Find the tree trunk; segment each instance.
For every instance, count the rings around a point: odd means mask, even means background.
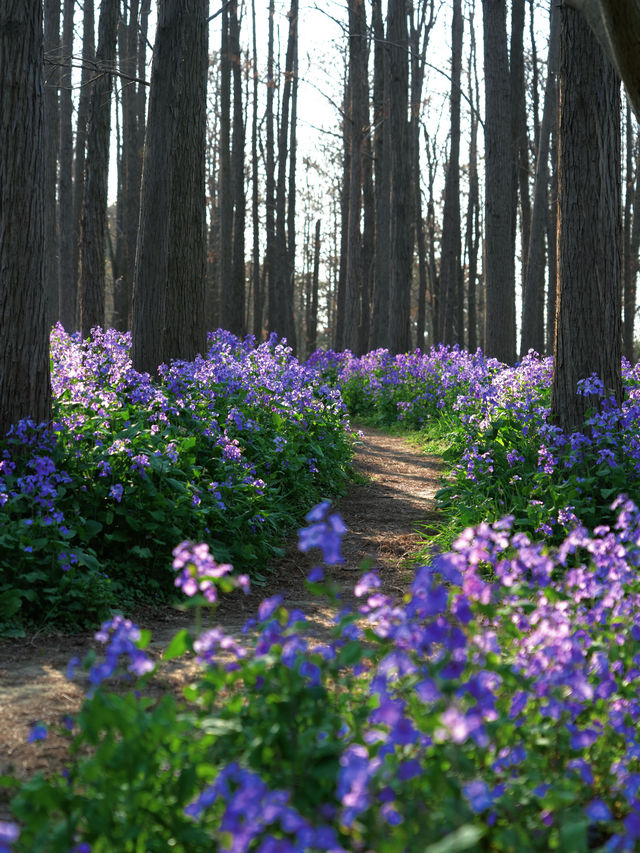
[[[45,153],[44,191],[45,207],[45,277],[47,296],[47,322],[50,327],[59,319],[58,291],[59,287],[59,241],[56,193],[57,177],[57,164],[60,138],[59,87],[60,70],[58,64],[60,60],[60,0],[44,0],[44,52],[45,56],[44,119]]]
[[[381,6],[381,0],[372,0],[372,26],[375,43],[374,52],[373,118],[374,126],[375,208],[375,273],[373,289],[373,309],[371,339],[371,348],[378,348],[387,344],[388,315],[389,308],[390,250],[390,184],[389,121],[389,111],[387,86],[388,66],[388,54],[384,38],[384,29]]]
[[[73,271],[72,282],[75,311],[73,329],[79,327],[80,315],[79,295],[80,273],[80,253],[82,234],[82,220],[84,197],[86,153],[89,107],[93,75],[91,68],[95,57],[94,6],[93,0],[85,0],[84,7],[82,58],[83,64],[77,117],[73,190],[74,231],[73,246]]]
[[[536,174],[530,236],[524,284],[524,299],[522,321],[522,335],[521,354],[524,355],[531,349],[542,355],[545,351],[544,331],[545,259],[545,231],[549,201],[549,158],[552,127],[557,113],[556,82],[559,40],[559,24],[558,7],[552,2],[550,14],[550,25],[549,48],[543,114],[537,146]]]
[[[163,339],[165,320],[167,272],[169,252],[170,216],[174,162],[173,150],[177,123],[177,99],[179,88],[178,76],[182,21],[181,0],[161,0],[158,9],[158,18],[153,56],[147,125],[144,150],[140,216],[134,282],[132,329],[132,359],[134,368],[141,372],[155,373],[163,358]]]
[[[515,283],[513,241],[513,186],[514,174],[511,165],[513,158],[511,135],[511,103],[506,28],[506,0],[483,0],[485,92],[485,274],[486,299],[485,316],[485,340],[486,354],[509,364],[514,364],[516,352]]]
[[[441,250],[440,283],[440,308],[438,336],[439,341],[448,345],[463,342],[463,330],[456,327],[456,317],[458,305],[458,295],[457,291],[461,262],[460,254],[461,232],[459,155],[460,151],[460,136],[461,80],[463,25],[461,0],[453,0],[450,108],[450,149],[446,175]]]
[[[391,224],[390,257],[391,262],[388,337],[388,348],[393,353],[406,352],[410,347],[409,321],[410,317],[410,296],[412,265],[412,218],[414,214],[410,182],[410,143],[408,123],[408,43],[407,10],[405,0],[389,0],[387,10],[387,37],[389,53],[389,89],[391,149]]]
[[[362,161],[365,121],[362,98],[364,85],[363,77],[366,73],[366,20],[363,0],[349,0],[349,47],[348,110],[345,120],[349,127],[350,161],[348,208],[347,265],[344,311],[344,346],[360,355],[359,329],[361,320],[361,297],[363,289],[362,241],[361,228],[362,198]]]
[[[519,199],[521,251],[521,282],[526,280],[526,265],[531,229],[531,204],[529,184],[529,144],[527,124],[527,112],[525,88],[524,51],[525,0],[512,0],[511,33],[510,55],[511,61],[512,132],[515,175],[514,188]]]
[[[260,278],[260,250],[259,189],[258,154],[258,83],[259,79],[257,55],[257,45],[255,0],[252,0],[252,36],[253,88],[251,145],[252,179],[252,232],[253,238],[252,257],[253,303],[253,333],[259,343],[262,339],[263,325],[263,297]]]
[[[633,207],[633,200],[636,194],[635,184],[638,176],[634,174],[634,155],[636,146],[634,137],[631,107],[627,103],[626,114],[626,123],[625,146],[626,150],[625,177],[625,198],[623,222],[622,265],[623,297],[623,354],[631,363],[633,359],[633,334],[635,319],[635,286],[636,264],[632,252],[632,220],[636,214]]]
[[[60,79],[60,152],[58,193],[59,201],[59,253],[58,298],[60,322],[67,331],[72,331],[75,326],[75,283],[73,277],[73,138],[72,114],[73,110],[71,85],[72,85],[71,67],[73,48],[74,0],[64,0],[63,19],[62,54],[61,60],[63,64]]]
[[[552,393],[552,415],[565,431],[582,430],[587,409],[600,404],[596,394],[577,394],[577,383],[595,373],[603,382],[605,395],[620,403],[622,396],[621,365],[621,269],[620,88],[615,72],[585,21],[570,8],[561,10],[558,237],[558,278],[556,339]]]
[[[205,301],[206,264],[205,167],[207,76],[208,68],[208,0],[183,0],[185,12],[182,20],[179,86],[173,160],[165,310],[162,360],[167,362],[173,359],[192,361],[196,355],[206,353],[206,324]]]
[[[469,60],[469,101],[472,106],[469,151],[469,191],[466,227],[466,243],[468,263],[468,351],[474,353],[478,346],[476,289],[478,270],[478,253],[480,241],[479,231],[480,202],[478,168],[479,84],[477,70],[477,58],[473,12],[471,12],[469,28],[471,42]]]
[[[107,194],[109,163],[109,149],[111,118],[111,90],[112,76],[110,71],[115,61],[119,0],[102,0],[100,8],[98,47],[96,54],[97,78],[94,82],[90,100],[87,145],[87,156],[82,227],[81,318],[82,336],[87,337],[92,327],[104,325],[105,274],[105,239],[107,223]]]
[[[286,176],[291,154],[288,146],[292,85],[297,48],[298,0],[291,0],[289,15],[289,30],[285,63],[285,76],[281,104],[280,126],[278,137],[278,165],[276,191],[276,236],[274,256],[274,279],[273,295],[275,302],[273,313],[275,331],[287,338],[287,342],[295,352],[296,340],[293,313],[291,278],[289,267],[289,259],[287,225],[287,187]]]
[[[139,93],[134,82],[126,78],[136,78],[138,69],[138,22],[139,0],[131,0],[126,25],[123,17],[120,22],[119,45],[120,50],[119,61],[120,72],[126,75],[122,82],[123,152],[123,171],[122,226],[123,248],[122,266],[118,280],[114,284],[114,323],[119,330],[130,329],[130,308],[133,283],[139,214],[141,167],[138,126],[139,118]]]
[[[4,0],[0,13],[0,48],[2,83],[0,87],[0,127],[3,143],[0,147],[0,437],[4,436],[11,426],[22,418],[31,417],[37,423],[50,420],[49,329],[46,323],[46,298],[44,272],[45,219],[44,214],[43,59],[43,16],[41,0]]]
[[[266,222],[266,253],[268,288],[268,303],[267,307],[268,327],[270,333],[277,332],[278,321],[277,310],[276,283],[276,237],[275,216],[276,202],[275,179],[275,141],[274,92],[275,87],[274,70],[274,0],[269,0],[268,48],[267,63],[267,85],[265,123],[266,127],[265,186]]]

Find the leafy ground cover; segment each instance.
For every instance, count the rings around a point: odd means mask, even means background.
[[[201,664],[199,679],[180,698],[151,699],[146,689],[154,664],[145,651],[149,637],[121,616],[107,621],[97,636],[104,654],[84,663],[92,687],[80,714],[68,724],[73,761],[64,775],[13,784],[15,822],[0,824],[0,837],[15,850],[165,850],[310,851],[607,850],[640,850],[640,766],[638,681],[640,677],[640,512],[634,499],[636,407],[636,372],[625,366],[628,396],[620,410],[605,402],[579,435],[563,436],[547,418],[549,363],[531,356],[513,370],[476,356],[443,349],[394,359],[381,351],[359,361],[348,354],[317,354],[311,366],[340,387],[356,413],[378,401],[378,417],[424,427],[428,438],[447,436],[453,479],[440,497],[456,528],[473,516],[472,490],[480,496],[477,522],[453,538],[449,549],[417,569],[407,594],[395,598],[383,590],[380,576],[369,566],[355,585],[356,608],[338,613],[330,638],[319,641],[305,614],[278,596],[265,599],[241,636],[214,628],[177,634],[167,657],[191,652]],[[208,606],[217,588],[240,583],[202,546],[184,542],[174,553],[174,573],[195,608]],[[328,566],[341,559],[342,520],[325,501],[311,509],[299,536],[302,551],[319,551]],[[308,576],[309,593],[334,598],[330,570],[315,567]],[[545,492],[570,479],[572,503],[561,507],[558,495]],[[581,391],[598,396],[601,392],[594,378]],[[46,737],[45,727],[35,726],[31,738]]]
[[[296,528],[307,507],[322,497],[341,493],[349,475],[350,448],[345,409],[338,392],[329,388],[316,371],[299,364],[288,348],[274,340],[256,347],[251,339],[241,342],[225,332],[212,335],[206,359],[163,366],[156,381],[131,369],[129,335],[96,329],[85,341],[57,326],[52,335],[52,376],[55,421],[49,429],[22,421],[0,446],[0,633],[21,634],[27,630],[62,627],[69,630],[97,624],[115,606],[128,609],[137,604],[167,602],[175,591],[171,565],[171,551],[182,539],[205,540],[218,560],[260,579],[260,572],[279,551],[285,531]]]

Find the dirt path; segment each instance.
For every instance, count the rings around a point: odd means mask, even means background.
[[[434,497],[439,485],[442,468],[439,458],[426,456],[402,439],[366,427],[363,438],[356,448],[355,467],[364,480],[363,484],[355,484],[336,505],[349,529],[343,540],[344,563],[331,569],[331,574],[343,591],[343,600],[346,605],[353,601],[352,591],[363,559],[370,557],[379,571],[385,591],[398,595],[406,590],[413,576],[408,557],[416,549],[417,529],[435,522]],[[67,664],[74,655],[82,658],[93,643],[92,636],[86,634],[72,637],[40,636],[18,641],[0,640],[0,774],[11,773],[25,779],[37,771],[61,766],[65,755],[65,741],[51,732],[45,742],[28,744],[27,739],[31,726],[41,720],[49,724],[62,723],[64,716],[77,710],[84,695],[83,685],[66,679]],[[300,607],[308,613],[320,633],[332,621],[333,611],[310,599],[303,580],[318,559],[318,554],[304,555],[297,551],[297,542],[293,541],[265,587],[255,589],[247,598],[238,592],[222,604],[216,613],[216,621],[230,633],[239,632],[247,618],[255,614],[257,604],[266,596],[282,592],[288,605]],[[152,653],[158,656],[178,629],[185,626],[185,614],[176,609],[169,609],[149,620],[140,620],[141,626],[153,630]],[[186,663],[161,673],[157,689],[171,688],[188,678],[192,668]],[[0,818],[7,817],[0,790]]]

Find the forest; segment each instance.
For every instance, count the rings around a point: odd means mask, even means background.
[[[83,698],[69,716],[33,697],[27,708],[28,750],[43,750],[39,772],[21,772],[6,719],[7,755],[0,757],[0,851],[258,851],[264,853],[315,851],[628,851],[640,849],[640,579],[640,369],[636,328],[640,211],[640,5],[637,0],[356,0],[310,4],[277,0],[3,0],[0,14],[0,704],[11,721],[12,685],[28,648],[47,643],[87,650],[69,661],[66,677]],[[348,594],[342,584],[350,520],[338,508],[355,487],[373,488],[357,461],[374,432],[408,441],[438,472],[437,491],[403,558],[404,581],[363,551]],[[147,624],[163,612],[180,613],[181,627],[159,653]],[[290,572],[294,601],[272,583],[278,560]],[[192,667],[178,690],[165,679],[163,664]],[[241,630],[227,615],[256,605]],[[295,531],[300,551],[314,567],[289,555]],[[407,508],[396,496],[389,523]],[[387,448],[387,474],[401,464]],[[318,629],[317,610],[331,614]]]

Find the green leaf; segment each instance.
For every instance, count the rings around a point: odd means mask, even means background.
[[[7,619],[15,614],[22,607],[22,598],[20,593],[16,590],[8,590],[0,595],[0,615]]]
[[[181,629],[173,638],[163,655],[163,659],[167,660],[171,660],[181,656],[188,650],[191,650],[193,645],[191,636],[187,629]]]
[[[424,853],[455,853],[470,849],[478,843],[485,833],[481,828],[471,824],[466,824],[443,838],[439,841],[426,847]]]

